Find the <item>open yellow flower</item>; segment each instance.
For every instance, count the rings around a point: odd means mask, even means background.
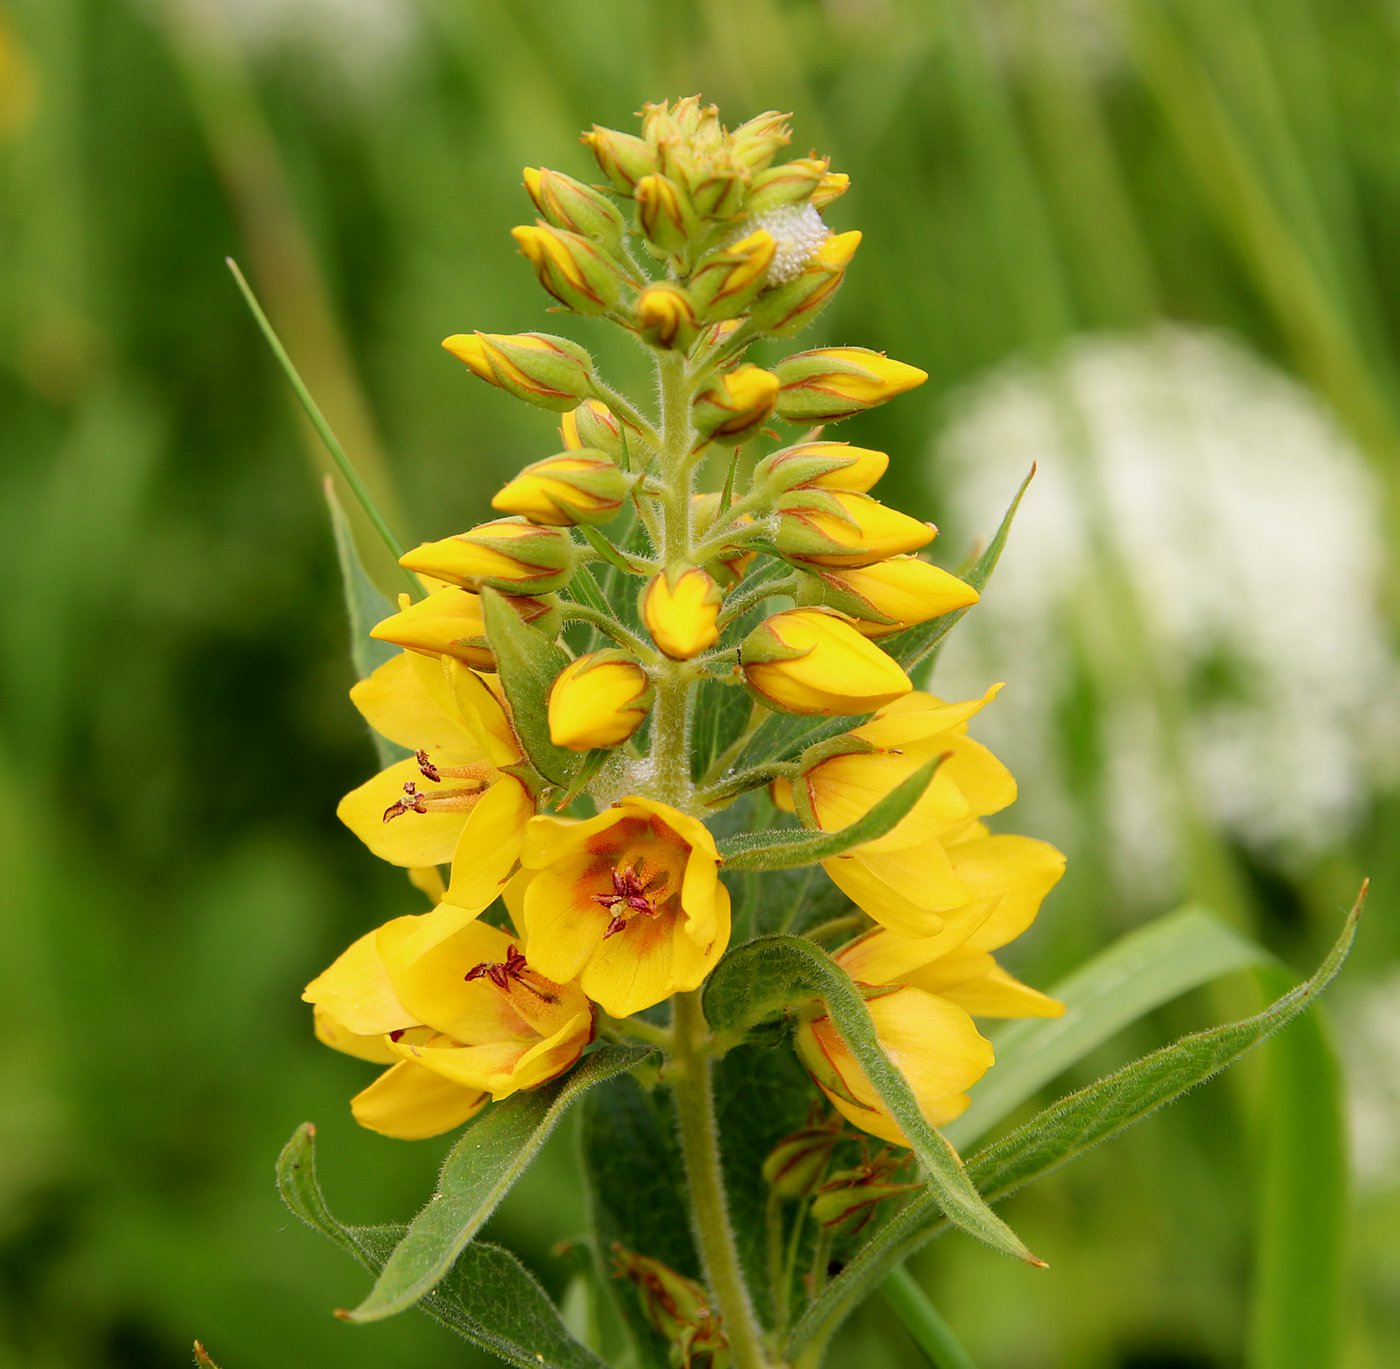
[[[483,678],[448,656],[438,660],[411,651],[390,659],[351,690],[351,698],[370,726],[394,743],[412,750],[415,756],[394,763],[344,797],[337,809],[338,816],[378,857],[407,868],[452,864],[447,900],[472,915],[484,910],[499,893],[518,856],[525,824],[535,810],[535,801],[521,780],[501,769],[521,761],[520,749],[501,702]]]
[[[530,939],[532,963],[557,981],[579,980],[584,992],[613,1016],[625,1017],[699,985],[726,949],[730,931],[730,898],[718,875],[720,859],[713,837],[702,823],[656,800],[628,797],[593,818],[579,821],[540,815],[529,822],[521,855],[522,877],[508,889],[508,900]]]
[[[577,985],[557,983],[540,975],[527,959],[521,939],[478,920],[461,924],[458,910],[444,904],[430,913],[397,919],[359,939],[304,991],[304,998],[315,1005],[316,1033],[323,1043],[390,1068],[351,1102],[353,1116],[368,1128],[405,1139],[431,1136],[460,1125],[489,1101],[541,1085],[571,1067],[593,1036],[593,1008]]]

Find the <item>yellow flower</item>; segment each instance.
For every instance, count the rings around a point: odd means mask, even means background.
[[[898,554],[915,551],[934,540],[936,529],[883,504],[864,493],[837,489],[804,489],[792,491],[778,503],[780,518],[774,544],[786,558],[816,565],[862,567]]]
[[[656,800],[629,796],[593,818],[578,821],[541,815],[528,823],[521,859],[523,876],[508,892],[508,900],[528,934],[533,965],[560,982],[578,979],[585,993],[613,1016],[625,1017],[699,985],[726,949],[730,932],[730,898],[718,877],[719,855],[712,836],[702,823]]]
[[[690,659],[709,649],[718,639],[717,619],[723,596],[714,578],[704,570],[696,567],[687,567],[676,573],[668,570],[650,580],[641,595],[640,610],[643,621],[656,644],[667,656],[677,660]]]
[[[482,678],[448,656],[439,661],[409,651],[391,659],[352,689],[351,699],[373,729],[416,755],[393,764],[345,796],[336,810],[339,817],[378,857],[408,869],[452,863],[448,900],[475,915],[494,901],[517,859],[525,825],[536,807],[523,782],[501,770],[522,760],[519,745],[499,699]]]
[[[391,1068],[352,1101],[352,1113],[361,1124],[391,1136],[409,1139],[434,1135],[459,1125],[491,1100],[543,1084],[571,1067],[593,1036],[593,1009],[579,987],[546,979],[528,961],[521,938],[479,921],[462,922],[459,909],[444,904],[427,915],[398,918],[355,942],[334,964],[308,986],[303,997],[315,1005],[316,1034],[326,1045]]]
[[[586,654],[569,663],[554,681],[548,697],[547,714],[551,740],[555,745],[578,751],[616,746],[627,740],[641,724],[650,709],[653,688],[641,664],[621,650],[607,649]]]
[[[824,601],[831,606],[854,617],[856,626],[865,636],[878,637],[975,604],[980,598],[975,588],[942,569],[913,556],[895,556],[866,567],[827,568],[817,573],[824,586]]]
[[[749,687],[765,705],[790,713],[836,716],[867,713],[908,693],[913,686],[895,660],[874,646],[839,615],[823,609],[790,609],[770,617],[751,632],[741,646],[742,667]]]
[[[604,452],[584,449],[553,456],[529,465],[503,487],[492,500],[492,507],[505,513],[519,515],[536,524],[563,527],[579,524],[597,525],[611,520],[621,509],[631,481]]]

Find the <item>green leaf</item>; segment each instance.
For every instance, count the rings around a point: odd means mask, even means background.
[[[976,1369],[975,1362],[947,1323],[932,1304],[909,1272],[901,1267],[892,1272],[881,1286],[881,1293],[908,1333],[935,1369]]]
[[[741,735],[753,712],[755,704],[744,689],[714,680],[703,680],[699,683],[693,714],[691,753],[692,780],[699,782],[706,776],[715,762]]]
[[[955,1152],[925,1119],[908,1084],[880,1046],[867,1006],[850,977],[819,949],[797,937],[761,937],[730,951],[712,974],[704,994],[705,1017],[717,1032],[742,1031],[790,1008],[818,999],[879,1097],[911,1143],[938,1204],[956,1226],[1002,1252],[1033,1263],[1035,1259],[1005,1223],[995,1216],[975,1189]]]
[[[687,1277],[702,1278],[691,1234],[690,1220],[676,1178],[685,1172],[672,1118],[662,1104],[662,1091],[644,1092],[635,1079],[624,1074],[593,1091],[584,1101],[579,1139],[596,1263],[600,1277],[631,1336],[643,1369],[670,1369],[669,1346],[648,1324],[636,1289],[630,1282],[610,1276],[613,1243],[658,1260]]]
[[[593,549],[608,563],[619,570],[631,574],[637,573],[639,568],[633,559],[595,528],[585,525],[580,525],[579,530]]]
[[[389,1258],[369,1296],[346,1319],[365,1323],[394,1315],[424,1298],[448,1272],[457,1256],[466,1248],[508,1190],[531,1163],[564,1112],[591,1086],[634,1067],[651,1053],[649,1048],[610,1046],[587,1057],[566,1076],[542,1088],[518,1093],[491,1108],[471,1126],[448,1154],[433,1199],[411,1223],[405,1237]]]
[[[420,1304],[429,1316],[476,1346],[521,1369],[606,1369],[603,1362],[574,1340],[539,1283],[511,1253],[488,1243],[476,1242],[464,1250],[436,1290]],[[278,1188],[289,1209],[304,1223],[325,1236],[374,1274],[379,1272],[406,1232],[403,1226],[345,1226],[329,1211],[315,1172],[314,1127],[305,1123],[288,1142],[277,1162]]]
[[[894,788],[862,817],[842,828],[831,832],[801,828],[785,828],[765,833],[742,833],[723,839],[718,845],[727,870],[779,870],[809,865],[838,855],[851,848],[885,835],[913,808],[925,791],[941,761],[941,756],[929,762]]]
[[[1268,954],[1201,907],[1185,907],[1127,935],[1052,989],[1052,995],[1066,1005],[1062,1018],[1019,1021],[992,1034],[997,1063],[973,1091],[970,1108],[945,1129],[949,1140],[963,1151],[1043,1086],[1128,1024],[1183,993],[1234,970],[1264,964]]]
[[[547,717],[547,701],[550,688],[569,660],[565,652],[506,605],[497,591],[484,587],[480,594],[487,635],[497,659],[499,676],[511,709],[512,724],[526,754],[539,773],[555,784],[567,786],[579,763],[580,755],[555,745],[550,738]]]
[[[348,519],[335,493],[333,483],[327,478],[324,487],[342,580],[343,594],[349,628],[351,655],[356,678],[364,679],[380,665],[399,653],[399,647],[370,638],[369,632],[374,625],[395,612],[396,608],[371,580],[363,567]],[[412,754],[406,749],[398,746],[371,729],[371,734],[381,765],[387,766]]]
[[[908,672],[935,652],[951,630],[970,610],[964,608],[907,629],[880,642],[881,647],[894,657]],[[980,593],[989,581],[1005,546],[1015,515],[1036,472],[1034,464],[1008,508],[996,533],[984,551],[962,578]]]
[[[1311,978],[1281,996],[1259,1014],[1184,1037],[1124,1067],[1088,1087],[1059,1100],[1005,1138],[982,1150],[967,1163],[968,1174],[988,1201],[996,1201],[1112,1137],[1217,1074],[1304,1011],[1336,975],[1352,944],[1361,904],[1359,899],[1334,946]],[[893,1268],[950,1225],[927,1195],[919,1194],[866,1244],[798,1321],[785,1348],[793,1358],[814,1342],[821,1344]]]

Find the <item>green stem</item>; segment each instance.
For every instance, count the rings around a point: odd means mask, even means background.
[[[856,912],[839,916],[819,924],[803,934],[806,939],[818,942],[834,938],[848,932],[853,932],[863,929],[869,922],[863,913]]]
[[[708,1287],[721,1317],[736,1369],[771,1369],[762,1333],[743,1274],[724,1187],[713,1093],[712,1061],[707,1050],[707,1028],[698,991],[676,995],[673,1001],[673,1049],[671,1075],[691,1206],[692,1223]]]
[[[881,1293],[901,1323],[935,1369],[976,1369],[975,1362],[905,1268],[901,1266],[895,1269],[881,1284]]]
[[[651,663],[658,658],[653,648],[638,635],[609,615],[589,605],[574,602],[561,605],[561,613],[566,620],[586,622],[608,635],[621,646],[630,651],[645,663]]]

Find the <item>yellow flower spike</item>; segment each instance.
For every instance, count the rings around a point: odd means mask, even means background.
[[[580,752],[616,746],[628,740],[646,718],[652,699],[651,681],[639,662],[621,650],[607,649],[586,654],[569,663],[554,681],[547,700],[547,715],[551,740],[556,745]]]
[[[774,369],[783,386],[778,403],[778,416],[791,422],[818,423],[837,421],[882,403],[924,383],[927,373],[867,348],[839,347],[806,351],[783,359]]]
[[[691,275],[688,288],[697,309],[704,320],[724,320],[741,315],[763,287],[777,251],[777,241],[765,229],[758,229],[736,242],[708,254],[702,258]]]
[[[943,1126],[964,1111],[970,1101],[966,1092],[993,1065],[993,1050],[964,1009],[939,996],[907,986],[871,999],[867,1004],[881,1047],[897,1064],[911,1088],[925,1118],[935,1127]],[[825,1015],[806,1015],[799,1020],[793,1041],[800,1058],[832,1105],[853,1125],[890,1143],[907,1147],[908,1142],[832,1023]]]
[[[654,577],[641,592],[639,607],[642,619],[657,646],[674,660],[688,660],[709,649],[718,639],[717,619],[724,596],[714,578],[704,570],[696,567],[671,568]]]
[[[509,595],[535,595],[553,592],[567,584],[577,564],[577,552],[566,534],[522,520],[500,519],[477,526],[465,533],[419,545],[399,559],[404,567],[478,592],[484,584]]]
[[[632,482],[605,452],[585,448],[557,455],[527,466],[492,498],[492,507],[502,512],[521,516],[536,524],[558,527],[604,524],[614,518],[622,508]]]
[[[752,483],[755,487],[764,486],[776,497],[795,489],[813,488],[865,493],[883,476],[890,464],[887,453],[834,441],[812,441],[785,448],[771,454],[758,463],[753,472]]]
[[[803,608],[776,613],[752,631],[743,643],[740,652],[744,676],[751,691],[767,706],[788,713],[830,716],[865,714],[908,693],[913,685],[895,661],[864,638],[841,616],[825,610]]]
[[[883,504],[867,495],[853,491],[804,489],[791,492],[778,502],[779,522],[774,542],[782,556],[814,566],[865,567],[895,555],[914,551],[928,544],[936,535],[936,529]]]
[[[584,315],[604,314],[616,304],[621,293],[622,277],[616,266],[586,237],[544,225],[514,227],[512,233],[522,253],[534,267],[541,286],[567,308]]]
[[[541,217],[552,226],[590,238],[611,249],[618,248],[626,225],[621,213],[608,197],[593,188],[562,173],[545,168],[525,167],[523,174],[524,185]]]
[[[406,595],[399,595],[399,612],[373,626],[370,637],[431,656],[451,656],[475,670],[495,672],[496,660],[486,636],[479,596],[467,590],[451,587],[435,591],[416,603]],[[528,596],[506,596],[506,601],[525,620],[552,637],[557,635],[561,621],[557,603]]]
[[[708,439],[738,443],[755,434],[772,415],[779,391],[778,379],[772,373],[752,364],[745,363],[730,371],[716,373],[706,389],[696,396],[692,406],[692,418],[697,431]]]
[[[521,914],[530,947],[532,964],[558,982],[578,981],[585,994],[615,1017],[626,1017],[656,1004],[678,992],[696,989],[724,953],[730,934],[730,898],[718,876],[720,859],[713,837],[702,823],[656,800],[628,796],[592,819],[573,820],[541,815],[529,823],[522,852]]]
[[[480,378],[534,405],[558,411],[569,410],[593,391],[593,366],[588,351],[571,341],[541,333],[505,335],[479,333],[450,335],[441,345]]]
[[[659,166],[659,155],[656,148],[640,137],[595,125],[592,129],[581,136],[580,141],[589,147],[604,174],[619,193],[630,196],[637,182],[642,176],[655,172]]]
[[[660,347],[687,350],[699,333],[699,325],[692,302],[680,287],[667,282],[659,282],[648,286],[637,296],[632,311],[638,330],[642,337]]]
[[[823,602],[852,616],[859,631],[870,637],[878,637],[977,604],[980,595],[973,587],[944,570],[913,556],[895,556],[867,567],[823,569],[817,573],[823,585]]]

